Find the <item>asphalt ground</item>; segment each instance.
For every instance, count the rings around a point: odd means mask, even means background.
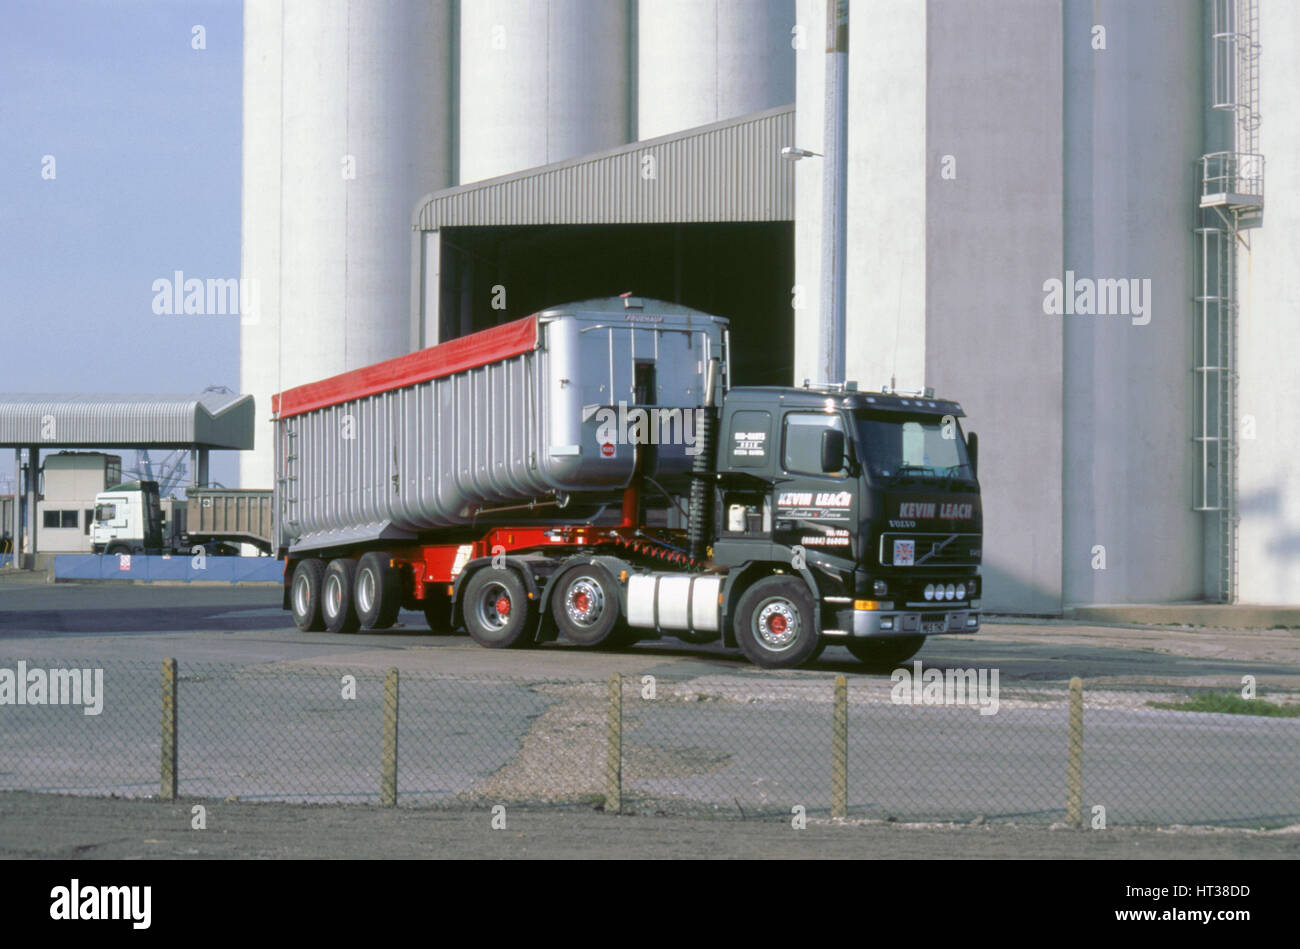
[[[1112,829],[1105,832],[998,825],[917,825],[811,819],[802,830],[785,819],[738,821],[605,814],[588,810],[506,808],[504,826],[494,830],[492,812],[389,809],[351,805],[329,806],[204,802],[206,829],[193,830],[195,802],[164,802],[0,793],[0,859],[315,859],[848,859],[865,860],[1031,859],[1129,860],[1292,859],[1300,858],[1300,828],[1265,832],[1216,829]]]
[[[992,621],[977,636],[932,638],[920,655],[926,669],[997,669],[1004,699],[997,715],[982,717],[972,709],[901,708],[888,703],[889,676],[870,675],[834,646],[812,668],[778,673],[759,671],[728,650],[664,640],[617,652],[590,652],[555,643],[527,651],[486,651],[462,636],[432,636],[418,614],[403,613],[400,629],[347,636],[299,633],[281,610],[277,588],[38,583],[24,578],[0,580],[0,665],[76,659],[123,672],[97,725],[108,742],[88,741],[85,720],[50,734],[49,709],[8,710],[6,746],[41,750],[0,771],[0,787],[136,795],[156,794],[157,724],[156,661],[175,656],[182,668],[182,795],[237,811],[241,822],[269,821],[266,841],[282,840],[282,855],[309,853],[312,844],[271,828],[313,825],[373,821],[380,851],[409,852],[409,813],[434,822],[449,854],[509,856],[476,838],[475,823],[497,801],[535,825],[537,853],[562,857],[573,840],[612,856],[633,827],[660,827],[664,856],[687,856],[688,841],[719,839],[717,855],[743,855],[743,840],[763,841],[764,828],[787,829],[791,804],[808,808],[810,833],[855,834],[852,847],[913,821],[980,821],[989,831],[936,826],[914,832],[969,840],[1005,853],[1093,856],[1077,831],[1047,831],[1062,816],[1063,685],[1076,674],[1086,682],[1085,804],[1105,806],[1112,834],[1165,843],[1169,835],[1132,826],[1209,823],[1271,829],[1173,835],[1223,855],[1288,854],[1287,827],[1300,822],[1300,720],[1158,712],[1147,701],[1239,687],[1247,674],[1276,702],[1300,699],[1300,636],[1294,631],[1103,627],[1053,621]],[[374,801],[379,701],[338,709],[336,678],[352,673],[373,701],[383,669],[403,670],[400,792],[403,804],[438,804],[436,808],[313,807],[316,802]],[[128,835],[103,851],[92,828],[102,819],[106,832],[168,803],[9,793],[3,800],[49,801],[51,826],[79,828],[87,854],[156,847]],[[602,814],[604,681],[613,671],[632,677],[625,701],[625,797],[635,816]],[[840,673],[850,676],[850,825],[818,823],[828,813],[829,679]],[[15,827],[37,822],[29,813],[19,822],[0,820],[0,853],[29,853]],[[675,701],[638,704],[635,683],[655,675]],[[87,754],[123,764],[124,773],[84,774]],[[773,852],[797,856],[802,845],[791,839]],[[236,836],[249,855],[277,855]],[[89,825],[70,819],[66,809],[86,814]],[[321,733],[333,740],[322,760]]]

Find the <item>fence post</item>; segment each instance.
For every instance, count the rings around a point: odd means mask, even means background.
[[[381,806],[395,806],[397,802],[398,713],[398,669],[393,667],[388,670],[384,685],[380,801]]]
[[[621,813],[621,755],[622,709],[622,676],[618,673],[611,675],[608,686],[606,781],[605,809],[607,813]]]
[[[170,801],[176,799],[178,786],[177,769],[178,760],[177,755],[177,663],[173,657],[163,660],[162,670],[161,741],[161,761],[160,794],[161,799]]]
[[[836,677],[834,685],[833,713],[832,760],[832,795],[831,814],[833,818],[845,818],[847,814],[847,779],[848,744],[847,737],[848,725],[847,686],[845,677],[841,675]]]
[[[1070,826],[1079,827],[1083,826],[1082,807],[1083,698],[1082,681],[1079,677],[1073,677],[1069,684],[1069,723],[1067,779],[1067,808],[1066,821]]]

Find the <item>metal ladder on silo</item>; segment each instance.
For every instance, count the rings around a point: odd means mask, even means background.
[[[1200,475],[1193,509],[1216,517],[1217,599],[1229,603],[1237,601],[1238,534],[1237,485],[1238,451],[1236,346],[1239,309],[1237,295],[1238,252],[1242,248],[1249,252],[1249,230],[1262,224],[1264,196],[1264,160],[1258,152],[1259,104],[1259,0],[1214,0],[1211,55],[1213,108],[1233,114],[1231,150],[1202,155],[1197,207],[1201,225],[1195,229],[1199,246],[1195,382],[1197,424],[1194,439],[1198,447]]]

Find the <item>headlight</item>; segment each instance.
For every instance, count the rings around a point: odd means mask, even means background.
[[[946,599],[951,600],[955,599],[955,593],[956,593],[954,584],[948,583],[944,591]]]
[[[875,595],[880,596],[885,596],[888,592],[887,584],[884,580],[878,579],[873,582],[873,590]]]
[[[966,589],[964,583],[959,583],[956,587],[956,600],[964,600],[966,595]]]
[[[926,600],[934,600],[936,593],[935,585],[932,583],[925,586],[924,591],[924,596]]]

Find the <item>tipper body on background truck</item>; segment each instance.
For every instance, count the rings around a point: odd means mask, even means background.
[[[250,545],[262,553],[272,553],[272,491],[211,488],[189,488],[186,499],[161,498],[159,486],[155,481],[143,480],[116,485],[96,495],[94,520],[90,529],[92,551],[97,554],[191,554],[200,549],[207,554],[237,555],[242,544]]]
[[[960,431],[961,406],[931,395],[856,391],[856,386],[730,387],[727,320],[682,306],[627,296],[564,306],[272,397],[276,437],[275,544],[286,565],[284,603],[300,629],[344,632],[391,627],[402,608],[421,609],[434,630],[464,628],[482,646],[520,647],[557,638],[592,647],[666,635],[698,644],[720,640],[766,668],[796,667],[838,643],[863,662],[884,665],[906,660],[931,636],[978,631],[982,524],[975,438]]]

